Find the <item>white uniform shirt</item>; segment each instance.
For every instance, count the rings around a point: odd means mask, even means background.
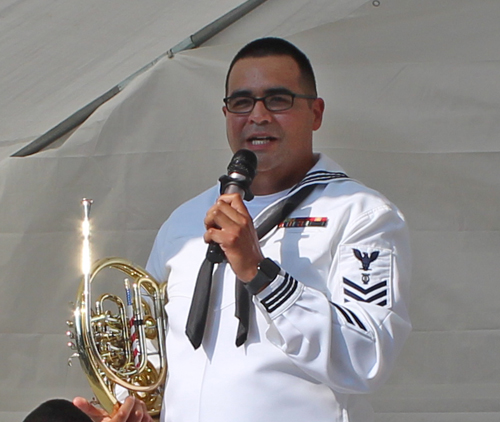
[[[279,264],[283,271],[266,289],[254,297],[255,307],[251,314],[248,341],[238,349],[235,344],[238,321],[235,317],[235,276],[227,262],[215,269],[208,323],[202,345],[196,352],[185,335],[186,321],[199,268],[205,256],[207,246],[203,241],[205,213],[219,196],[218,187],[212,188],[179,207],[164,224],[158,234],[146,269],[160,281],[168,280],[169,303],[165,306],[168,315],[167,354],[169,369],[162,419],[167,422],[305,422],[367,422],[373,419],[372,411],[363,394],[370,392],[385,381],[411,328],[407,312],[410,270],[410,251],[406,225],[400,211],[380,194],[351,179],[331,179],[328,174],[343,171],[327,157],[322,155],[308,178],[323,181],[292,213],[284,223],[271,230],[261,241],[262,253]]]

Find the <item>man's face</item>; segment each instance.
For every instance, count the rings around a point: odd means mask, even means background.
[[[314,164],[312,148],[312,132],[320,127],[324,106],[322,99],[311,100],[295,98],[293,107],[287,111],[271,112],[266,109],[262,101],[256,102],[254,109],[248,114],[236,114],[228,112],[225,106],[223,110],[226,119],[226,127],[229,144],[234,153],[243,147],[256,153],[258,160],[258,176],[261,181],[267,177],[282,180],[288,179],[293,183],[297,183]],[[301,81],[300,69],[290,56],[270,56],[259,58],[245,58],[236,62],[229,76],[227,97],[239,94],[255,97],[262,97],[270,93],[282,90],[298,94],[310,94]]]

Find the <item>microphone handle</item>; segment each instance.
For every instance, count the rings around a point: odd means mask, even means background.
[[[230,194],[237,193],[243,198],[245,194],[245,190],[237,183],[232,183],[230,182],[226,187],[224,191],[224,194]]]
[[[209,244],[206,255],[207,260],[213,263],[220,263],[224,261],[225,255],[220,246],[220,245],[212,241]],[[237,183],[233,183],[229,182],[225,187],[224,194],[228,194],[237,193],[243,198],[245,194],[245,190]]]

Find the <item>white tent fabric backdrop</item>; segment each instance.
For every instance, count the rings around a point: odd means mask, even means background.
[[[8,156],[202,26],[239,3],[217,0],[215,11],[199,2],[176,1],[144,3],[122,0],[119,18],[143,29],[124,40],[103,29],[102,2],[87,1],[85,7],[74,2],[46,1],[43,9],[34,1],[1,1],[0,6],[0,47],[12,52],[2,63],[0,166],[0,353],[0,420],[16,422],[45,399],[91,394],[79,365],[66,366],[70,351],[64,334],[79,280],[81,197],[94,198],[92,252],[94,257],[122,256],[144,266],[157,229],[175,207],[212,184],[224,171],[231,154],[226,145],[222,107],[223,84],[228,62],[242,44],[257,37],[269,35],[284,36],[307,53],[316,69],[319,91],[327,106],[324,124],[315,137],[316,148],[338,161],[349,175],[382,192],[402,209],[411,228],[414,259],[411,313],[414,328],[391,380],[372,400],[378,422],[494,422],[500,415],[500,292],[497,273],[500,245],[500,95],[500,3],[496,0],[383,0],[379,2],[350,0],[308,1],[270,0],[201,47],[161,61],[100,108],[62,144],[24,159]],[[83,44],[76,53],[71,27],[64,43],[59,32],[43,31],[45,41],[64,46],[58,62],[67,54],[73,58],[62,67],[35,55],[36,67],[24,65],[21,74],[12,73],[21,60],[14,48],[25,30],[23,16],[37,23],[74,16],[68,3],[91,19],[89,47],[96,53],[95,64]],[[42,75],[36,71],[44,63]]]

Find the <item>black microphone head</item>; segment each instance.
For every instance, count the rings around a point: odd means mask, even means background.
[[[235,153],[228,166],[227,169],[228,174],[234,173],[238,173],[248,178],[250,182],[253,180],[256,174],[257,163],[257,159],[256,155],[252,151],[245,149],[240,149]]]

